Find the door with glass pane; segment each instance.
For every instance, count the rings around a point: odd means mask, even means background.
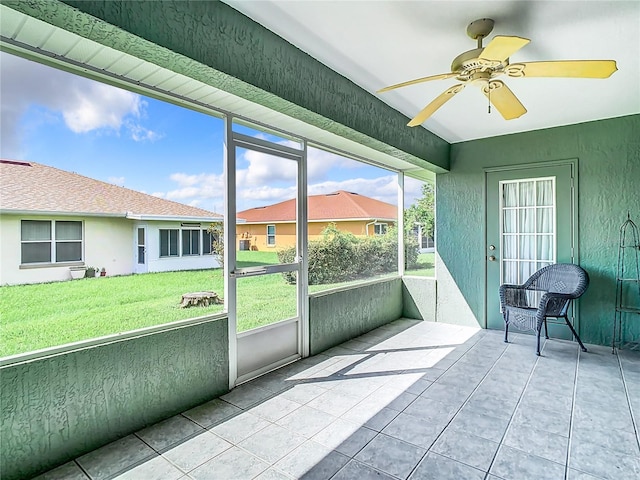
[[[499,285],[504,283],[522,284],[537,270],[553,263],[572,263],[574,247],[573,216],[574,194],[572,176],[573,164],[559,165],[522,169],[487,172],[487,224],[486,247],[487,280],[486,284],[487,328],[504,329],[504,322],[500,313],[499,296]],[[570,338],[568,329],[550,326],[550,335],[555,337]]]
[[[147,233],[146,230],[146,226],[137,226],[135,236],[135,262],[136,260],[135,271],[137,273],[145,273],[148,271],[146,240]]]
[[[234,164],[235,189],[233,193],[235,241],[233,255],[229,255],[229,294],[235,301],[230,311],[230,324],[236,328],[236,383],[240,383],[302,356],[302,319],[306,294],[301,282],[303,238],[302,207],[306,202],[303,198],[303,148],[270,139],[269,135],[258,137],[232,132],[233,155],[228,158],[229,165]]]

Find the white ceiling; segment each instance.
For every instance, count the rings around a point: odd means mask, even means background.
[[[374,92],[385,86],[425,76],[449,72],[452,59],[464,51],[476,48],[475,42],[466,35],[466,26],[478,17],[495,19],[495,27],[489,39],[496,35],[514,35],[530,38],[531,42],[511,58],[511,63],[549,60],[614,59],[619,69],[608,79],[522,78],[502,77],[529,112],[518,119],[505,121],[495,109],[487,114],[487,99],[478,89],[470,87],[458,94],[424,123],[424,127],[452,143],[468,140],[639,113],[640,109],[640,1],[632,1],[409,1],[225,0],[229,4],[411,118],[435,97],[457,82],[453,79],[428,82],[381,94]]]

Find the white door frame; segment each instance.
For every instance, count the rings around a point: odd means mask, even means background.
[[[571,230],[570,238],[571,246],[571,262],[580,265],[579,251],[578,210],[578,200],[579,196],[578,187],[579,183],[578,174],[578,158],[570,158],[566,159],[517,165],[510,165],[495,167],[484,168],[484,209],[485,216],[483,236],[485,245],[485,252],[487,257],[494,253],[489,249],[489,245],[487,242],[489,209],[488,200],[488,174],[506,172],[515,172],[541,168],[541,177],[545,177],[544,168],[552,168],[556,167],[569,166],[571,170],[570,214]],[[485,274],[484,293],[484,309],[483,328],[488,328],[488,300],[489,274],[488,261],[485,260],[484,265]],[[579,302],[572,302],[573,318],[573,322],[576,330],[579,330]],[[556,245],[556,249],[560,248]]]
[[[301,141],[302,149],[297,149],[239,133],[233,131],[233,117],[229,116],[225,120],[225,172],[226,190],[224,238],[225,295],[224,293],[225,308],[228,314],[229,360],[229,389],[237,384],[301,357],[309,356],[308,292],[307,273],[307,178],[307,146],[305,141]],[[297,257],[294,263],[260,267],[237,268],[236,249],[236,148],[243,148],[295,161],[297,165]],[[286,271],[295,271],[298,279],[297,291],[298,317],[237,335],[237,287],[236,282],[239,277],[269,274]],[[289,337],[293,328],[297,339],[296,352],[275,362],[264,365],[259,365],[251,372],[238,372],[238,342],[240,338],[245,348],[259,344],[249,336],[270,335],[272,339]]]
[[[134,232],[134,272],[138,274],[144,273],[148,273],[148,250],[149,252],[148,243],[148,229],[146,224],[136,224]],[[144,262],[139,264],[139,249],[141,246],[144,248]],[[139,230],[142,229],[144,233],[144,242],[142,246],[139,241]]]

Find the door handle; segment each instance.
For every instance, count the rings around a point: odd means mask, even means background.
[[[494,255],[490,255],[488,258],[489,261],[496,261],[496,257]]]
[[[246,277],[266,274],[266,268],[256,268],[258,269],[254,269],[246,271],[234,271],[230,272],[230,276],[235,278],[242,277]]]

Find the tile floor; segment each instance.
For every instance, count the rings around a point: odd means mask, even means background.
[[[589,346],[589,353],[582,353],[574,343],[552,340],[545,343],[542,357],[536,357],[533,336],[512,334],[510,344],[503,343],[501,332],[401,319],[314,357],[299,361],[234,389],[230,393],[80,457],[37,478],[41,479],[225,479],[384,479],[491,480],[556,479],[640,479],[640,456],[638,428],[640,421],[640,352],[623,351],[613,356],[606,347]]]

